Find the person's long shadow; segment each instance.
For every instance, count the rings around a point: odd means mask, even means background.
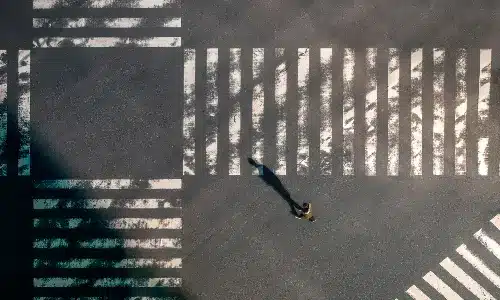
[[[291,198],[290,194],[283,185],[279,179],[274,173],[274,172],[265,165],[256,163],[255,160],[249,157],[248,162],[253,166],[259,170],[259,176],[264,182],[270,186],[290,205],[291,213],[294,215],[298,215],[296,209],[301,211],[302,207]]]

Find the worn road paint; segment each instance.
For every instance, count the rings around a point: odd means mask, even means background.
[[[354,113],[355,115],[354,106],[354,78],[355,56],[354,49],[348,48],[344,49],[343,64],[343,175],[354,175]]]
[[[252,65],[253,80],[258,83],[253,86],[252,101],[252,157],[259,163],[263,163],[264,138],[263,129],[264,105],[264,84],[262,79],[264,68],[264,48],[253,48]],[[258,171],[255,167],[253,170],[253,175],[257,175]]]
[[[445,116],[444,97],[444,81],[445,73],[444,68],[445,50],[440,48],[434,48],[433,53],[433,109],[433,175],[444,175],[444,120]]]
[[[239,144],[241,139],[240,135],[241,127],[241,108],[239,100],[239,96],[241,92],[241,49],[237,48],[231,48],[230,51],[229,92],[230,96],[230,101],[232,104],[230,108],[229,131],[229,175],[240,175],[240,157]]]
[[[332,102],[332,61],[333,53],[332,48],[320,48],[320,63],[321,69],[320,116],[321,120],[320,129],[320,169],[322,175],[332,175],[332,140],[333,136],[332,119],[332,112],[331,108]]]
[[[488,128],[490,92],[491,68],[491,49],[480,49],[480,74],[479,83],[478,106],[478,128]],[[489,134],[483,130],[482,130],[478,138],[478,149],[482,149],[478,153],[478,173],[483,176],[487,176],[489,171],[488,162]],[[493,173],[493,168],[498,169],[492,166],[491,175],[497,174],[496,169]]]
[[[46,287],[76,287],[80,286],[103,287],[181,287],[181,278],[109,278],[91,279],[69,278],[54,277],[52,278],[33,278],[33,285],[35,288]]]
[[[423,61],[423,49],[419,48],[420,49],[413,49],[411,57],[411,135],[411,172],[412,176],[418,176],[422,175],[422,140],[423,136],[422,131],[422,83]]]
[[[101,249],[124,248],[128,248],[135,249],[133,248],[150,249],[163,249],[168,248],[181,249],[181,240],[177,238],[140,239],[128,239],[106,238],[101,238],[86,240],[79,240],[74,242],[61,238],[38,238],[33,243],[33,248],[42,249],[67,248],[71,246],[76,248]]]
[[[62,18],[58,19],[44,18],[33,18],[32,23],[32,28],[136,28],[147,27],[168,28],[172,27],[177,28],[181,27],[181,17],[141,18],[100,18]]]
[[[455,175],[466,175],[466,131],[467,97],[466,70],[467,70],[467,53],[466,49],[457,49],[456,74],[456,88],[455,111]]]
[[[217,48],[207,48],[207,68],[206,70],[207,82],[206,105],[205,110],[206,115],[205,124],[205,128],[206,164],[210,175],[216,175],[217,157],[218,147],[217,149],[218,133],[218,116],[217,112],[218,110],[218,100],[217,77],[219,67],[218,50]]]
[[[182,218],[166,218],[162,219],[148,218],[117,218],[106,220],[98,220],[89,218],[85,219],[79,218],[33,218],[33,228],[48,228],[73,229],[83,227],[91,227],[115,229],[182,229]]]
[[[66,180],[44,180],[35,182],[35,188],[42,189],[134,189],[138,188],[143,189],[182,189],[182,179],[168,179],[146,180],[117,179],[95,180],[86,180],[68,179]]]
[[[376,175],[376,164],[377,142],[377,79],[376,68],[377,48],[368,48],[366,55],[366,70],[367,80],[366,84],[365,111],[365,126],[366,130],[365,151],[365,174],[368,176],[372,176]]]
[[[80,7],[85,8],[151,8],[159,8],[164,7],[170,4],[178,3],[178,0],[146,0],[126,1],[104,0],[95,0],[83,1],[83,3],[80,1],[70,1],[48,0],[33,0],[33,9],[50,9],[55,7],[72,8]]]
[[[7,64],[7,50],[0,50],[0,176],[7,176],[7,160],[5,159],[7,136],[7,105],[6,101],[7,95],[7,83],[8,79]]]
[[[183,120],[183,175],[195,175],[195,129],[196,125],[195,110],[195,102],[196,96],[195,89],[196,67],[195,69],[196,55],[196,49],[184,49],[184,97]]]
[[[83,38],[63,37],[42,37],[34,39],[33,48],[49,48],[72,47],[95,47],[99,48],[118,47],[149,47],[154,48],[181,47],[182,41],[181,37],[158,37],[136,38],[110,37],[87,37]]]
[[[18,175],[23,176],[29,176],[31,172],[30,163],[31,142],[30,133],[30,86],[30,54],[31,54],[30,50],[19,50],[18,59],[18,88],[19,92],[18,113],[18,127],[20,138],[20,144],[18,166]]]
[[[400,77],[400,51],[395,48],[390,48],[389,51],[388,74],[388,111],[389,109],[388,118],[388,172],[388,176],[397,176],[399,173],[399,115],[400,83],[399,85]]]
[[[180,199],[171,200],[161,199],[81,199],[77,200],[73,199],[33,199],[33,209],[41,210],[46,209],[106,209],[115,208],[138,209],[180,208]]]
[[[277,175],[286,175],[286,158],[287,146],[286,142],[287,130],[286,126],[287,114],[286,108],[287,88],[287,68],[285,58],[285,49],[281,48],[275,50],[275,60],[280,62],[275,71],[275,100],[277,113],[276,120],[277,118],[276,137],[276,147],[277,163],[275,171]]]
[[[298,107],[298,136],[297,159],[297,175],[309,175],[309,144],[308,139],[309,131],[308,133],[309,124],[308,120],[309,114],[309,49],[305,48],[299,48],[298,51],[298,95],[299,102]]]
[[[182,268],[182,259],[178,258],[168,259],[170,260],[158,259],[134,258],[115,260],[111,260],[87,258],[72,259],[60,261],[56,261],[43,259],[33,259],[33,268],[69,268],[73,269],[84,268]]]

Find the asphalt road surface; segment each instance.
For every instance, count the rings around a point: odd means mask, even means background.
[[[248,103],[252,101],[251,48],[291,48],[291,62],[297,48],[309,48],[317,61],[320,47],[366,49],[402,48],[408,63],[411,48],[445,48],[448,52],[462,47],[470,52],[476,70],[466,82],[479,83],[478,49],[492,49],[492,70],[500,64],[500,5],[493,1],[380,1],[336,1],[335,5],[322,1],[187,1],[182,4],[182,27],[177,34],[183,38],[183,47],[197,49],[197,82],[206,82],[205,49],[218,47],[222,66],[227,64],[229,47],[243,50],[243,86],[241,100],[241,143],[238,147],[242,175],[229,175],[228,118],[231,103],[225,83],[219,93],[220,122],[214,125],[204,112],[207,86],[196,84],[196,115],[194,175],[183,175],[183,48],[36,49],[31,51],[31,179],[86,178],[182,178],[182,251],[173,255],[182,258],[182,286],[195,299],[425,299],[410,296],[406,291],[414,284],[431,299],[445,299],[421,277],[431,271],[464,299],[475,299],[474,293],[438,264],[448,256],[495,298],[500,300],[500,287],[463,260],[455,249],[464,243],[496,273],[500,273],[500,261],[473,236],[480,229],[500,243],[500,232],[490,221],[499,211],[499,200],[498,153],[491,150],[489,176],[478,176],[478,164],[469,162],[467,176],[456,175],[448,155],[454,153],[453,139],[445,138],[446,163],[443,176],[432,176],[432,161],[426,155],[433,136],[424,138],[423,176],[411,176],[411,142],[409,113],[410,92],[402,93],[400,176],[388,176],[381,170],[374,176],[365,176],[361,137],[354,138],[355,176],[342,176],[342,132],[334,128],[331,175],[320,175],[319,135],[310,134],[310,175],[297,176],[297,110],[300,93],[289,95],[287,127],[286,175],[279,177],[296,202],[312,201],[317,222],[311,223],[293,218],[285,201],[252,172],[246,158],[252,155],[252,111]],[[2,24],[4,29],[0,42],[1,49],[29,49],[32,43],[31,14],[27,13]],[[265,96],[262,155],[265,165],[276,169],[278,158],[275,111],[272,98]],[[493,150],[499,141],[500,125],[499,99],[496,88],[492,88],[488,133]],[[214,176],[207,165],[204,135],[206,129],[218,132],[218,150]],[[377,151],[377,170],[387,169],[387,152]],[[148,191],[137,191],[127,197],[170,197]],[[477,158],[477,146],[471,146],[466,158],[472,162]],[[17,205],[20,214],[31,215],[30,206]],[[271,82],[263,80],[265,95],[274,88]],[[424,119],[424,135],[430,133],[429,119]],[[311,117],[319,113],[319,105],[313,103]],[[403,81],[410,84],[409,63]],[[363,99],[363,92],[355,89],[355,99]],[[95,197],[112,197],[116,194],[96,193]],[[9,110],[15,109],[17,102],[9,100]],[[453,132],[453,118],[445,130]],[[23,4],[15,4],[10,11],[15,12]],[[275,69],[269,68],[264,71],[267,77]],[[466,145],[474,145],[473,134]],[[168,274],[152,270],[150,275]],[[157,256],[168,259],[170,252]],[[20,218],[31,224],[30,217]],[[468,95],[478,95],[477,88]],[[311,120],[312,128],[320,125]],[[455,87],[446,85],[446,92]],[[21,248],[32,244],[25,241]]]

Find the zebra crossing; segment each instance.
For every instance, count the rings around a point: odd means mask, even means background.
[[[182,266],[180,233],[182,229],[181,208],[181,195],[182,181],[178,179],[140,180],[50,180],[35,182],[35,188],[38,194],[33,200],[33,273],[34,299],[58,299],[61,295],[81,296],[74,290],[80,287],[92,287],[85,292],[95,299],[106,299],[100,296],[113,296],[112,288],[179,288],[182,284],[179,270]],[[154,190],[162,190],[163,198],[133,199],[124,195],[111,198],[92,198],[68,196],[50,197],[50,194],[59,191],[74,191],[119,190],[120,195],[129,189]],[[125,299],[147,299],[148,293]]]
[[[468,246],[464,244],[460,245],[456,250],[456,252],[460,258],[461,263],[457,260],[454,261],[448,257],[443,260],[439,263],[440,267],[454,279],[448,283],[432,271],[430,271],[424,275],[423,279],[435,293],[436,297],[452,300],[471,299],[468,295],[460,295],[456,287],[463,286],[468,293],[478,299],[485,300],[494,300],[500,298],[500,277],[495,271],[497,265],[489,266],[485,259],[500,259],[500,245],[486,230],[481,229],[473,235],[476,242],[482,248],[487,251],[483,255],[492,257],[482,257]],[[405,291],[412,299],[419,300],[424,300],[439,299],[427,295],[423,290],[415,285],[413,285]],[[500,213],[489,221],[496,229],[500,230]],[[474,274],[467,274],[464,270],[465,262],[478,272]]]
[[[408,127],[409,176],[445,175],[445,164],[451,162],[455,175],[498,176],[499,164],[492,165],[495,152],[490,143],[498,138],[498,126],[492,123],[491,98],[496,102],[495,87],[492,83],[492,49],[467,49],[421,48],[408,51],[399,49],[307,48],[292,49],[236,48],[227,49],[209,48],[205,49],[184,49],[183,175],[194,175],[205,167],[210,175],[216,175],[218,164],[228,164],[228,175],[241,175],[241,158],[249,155],[274,167],[279,175],[293,174],[304,175],[310,174],[311,164],[318,163],[320,175],[330,175],[336,159],[334,153],[335,147],[341,147],[342,175],[396,176],[401,174],[400,166],[403,155],[403,126]],[[377,170],[377,157],[381,151],[386,153],[383,159],[388,172]],[[276,159],[263,157],[266,142],[276,151]],[[477,164],[477,174],[471,174],[467,167],[468,163]],[[432,170],[423,175],[423,164],[432,164]],[[433,129],[424,136],[423,127],[428,124]],[[196,140],[196,134],[202,130],[204,140]],[[297,148],[291,161],[287,155],[293,148]],[[319,152],[315,162],[311,160],[313,151]],[[363,165],[363,173],[356,171],[355,165]],[[267,107],[273,107],[272,115],[264,113]],[[467,147],[477,150],[467,157]],[[431,148],[430,156],[423,152],[425,147]],[[273,128],[264,128],[264,122],[271,123]],[[475,124],[467,123],[469,118],[476,120]],[[204,112],[197,115],[196,106]],[[227,132],[228,136],[220,136],[220,132]],[[427,107],[433,108],[424,116]],[[227,147],[227,151],[220,153],[220,149]],[[243,107],[249,110],[247,118]],[[453,151],[445,151],[448,145]],[[204,162],[196,162],[196,156]],[[224,106],[229,106],[227,115]],[[473,138],[468,140],[469,131]],[[386,141],[379,141],[383,135]],[[288,167],[293,163],[297,168]]]

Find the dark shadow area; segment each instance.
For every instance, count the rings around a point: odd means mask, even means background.
[[[265,165],[256,163],[253,159],[249,157],[248,160],[249,164],[253,166],[259,170],[259,176],[263,181],[274,189],[289,205],[291,210],[290,213],[296,216],[298,215],[296,209],[302,211],[303,208],[296,202],[292,199],[290,194],[286,188],[283,185],[279,179],[274,173],[274,172]]]

